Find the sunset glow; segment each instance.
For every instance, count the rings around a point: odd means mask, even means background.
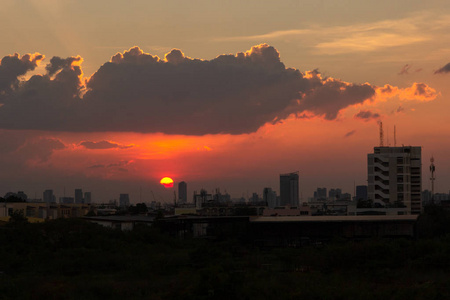
[[[385,145],[394,145],[394,125],[397,145],[423,146],[423,161],[434,155],[436,162],[436,192],[448,192],[450,161],[445,150],[450,142],[450,129],[447,112],[450,108],[450,63],[449,48],[450,8],[435,0],[411,2],[404,6],[387,1],[350,1],[340,6],[330,0],[319,1],[233,2],[223,5],[213,1],[206,3],[135,1],[124,8],[117,0],[75,3],[67,1],[6,1],[0,11],[4,14],[0,21],[5,31],[0,49],[0,165],[3,169],[1,194],[21,190],[39,199],[45,189],[53,189],[58,196],[76,187],[91,190],[98,200],[107,202],[122,193],[129,193],[131,201],[173,201],[173,191],[166,190],[160,179],[164,174],[188,183],[190,196],[193,191],[221,189],[238,198],[254,192],[260,195],[264,187],[279,190],[279,174],[299,170],[300,188],[305,202],[317,187],[340,188],[351,194],[355,185],[367,183],[367,156],[379,142],[378,122],[382,121],[385,128]],[[426,180],[422,188],[429,188]]]

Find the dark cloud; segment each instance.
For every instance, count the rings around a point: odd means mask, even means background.
[[[342,109],[372,98],[376,88],[368,84],[353,84],[330,78],[322,78],[317,70],[303,74],[299,70],[288,68],[281,62],[278,51],[272,47],[264,44],[252,47],[248,52],[232,55],[221,55],[211,60],[202,60],[189,58],[175,48],[162,59],[144,52],[137,47],[115,55],[87,80],[82,81],[81,57],[52,58],[46,68],[47,74],[34,76],[18,85],[13,85],[8,94],[0,97],[0,128],[13,129],[31,129],[86,132],[107,131],[159,132],[170,134],[189,134],[196,135],[226,133],[236,134],[253,132],[268,122],[279,122],[293,114],[301,117],[306,111],[333,121]],[[86,146],[97,149],[101,147],[116,147],[112,144],[91,142]],[[18,75],[12,79],[1,79],[2,83],[18,81]],[[29,56],[24,55],[26,62],[34,60]],[[37,57],[31,67],[38,63]]]
[[[74,65],[74,63],[81,63],[83,59],[79,56],[76,57],[71,57],[63,59],[59,57],[53,57],[50,61],[50,62],[46,67],[46,69],[49,75],[53,75],[59,71],[72,68]],[[79,73],[78,71],[78,75],[81,75],[81,69],[82,68],[78,67]]]
[[[101,164],[96,164],[98,165],[93,165],[88,167],[88,169],[96,169],[105,168],[105,165]]]
[[[349,132],[348,132],[343,136],[346,138],[352,136],[356,131],[357,130],[353,130]]]
[[[129,165],[132,162],[130,161],[121,161],[117,163],[113,163],[106,166],[107,168],[122,167]]]
[[[370,99],[375,95],[374,87],[368,84],[352,84],[329,78],[324,80],[315,72],[310,79],[310,81],[312,88],[307,92],[297,107],[292,108],[291,112],[302,111],[311,111],[317,115],[324,116],[325,119],[330,120],[335,119],[340,111],[348,106],[364,102],[365,100]]]
[[[44,56],[38,53],[32,54],[25,54],[21,58],[19,54],[15,53],[14,55],[6,56],[2,58],[0,66],[0,95],[5,95],[13,90],[18,88],[19,81],[18,77],[23,75],[30,71],[34,70],[40,61],[44,60]]]
[[[408,74],[409,70],[412,67],[408,64],[407,64],[405,65],[404,65],[398,74],[399,75],[401,75]]]
[[[16,131],[10,131],[0,130],[0,154],[4,155],[5,154],[11,153],[15,151],[20,147],[25,144],[25,143],[29,137],[30,139],[30,133],[26,134],[22,133],[18,135]]]
[[[419,96],[426,96],[428,97],[430,93],[428,90],[428,85],[424,83],[415,83],[415,88],[414,95]]]
[[[446,65],[434,72],[434,74],[436,74],[449,73],[450,71],[450,63],[447,63]]]
[[[354,116],[356,118],[365,120],[376,119],[380,117],[381,116],[377,113],[374,113],[368,110],[362,110]]]
[[[131,148],[133,146],[127,146],[114,143],[107,141],[91,142],[93,141],[83,141],[85,142],[81,142],[80,145],[83,146],[88,149],[112,149],[116,148],[121,149]]]
[[[393,87],[390,85],[386,84],[385,86],[379,89],[383,94],[389,94],[393,92]]]
[[[50,138],[38,138],[40,139],[28,141],[23,145],[16,151],[18,155],[24,159],[34,159],[40,162],[44,162],[48,161],[48,160],[55,150],[61,150],[66,148],[65,144],[60,141],[61,140]]]

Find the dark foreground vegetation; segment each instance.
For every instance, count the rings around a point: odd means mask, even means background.
[[[426,214],[420,217],[417,230],[419,237],[415,239],[334,240],[324,244],[317,243],[299,248],[258,249],[250,241],[224,240],[177,240],[160,233],[157,229],[143,226],[129,232],[108,229],[79,219],[61,219],[38,224],[30,224],[19,216],[15,216],[14,221],[0,227],[0,299],[237,299],[450,299],[450,214],[436,208],[428,208]]]

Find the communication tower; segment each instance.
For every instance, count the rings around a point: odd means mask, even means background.
[[[431,198],[432,204],[434,201],[434,184],[435,178],[434,171],[435,173],[434,157],[431,157],[430,162],[431,163],[430,166],[431,178],[430,176],[431,186]]]
[[[380,147],[383,147],[384,145],[384,141],[383,143],[384,137],[382,122],[380,120],[379,125],[379,133],[380,143]]]
[[[396,147],[396,127],[394,124],[394,147]]]

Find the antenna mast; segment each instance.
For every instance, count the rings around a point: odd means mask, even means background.
[[[434,184],[435,178],[434,171],[435,173],[434,157],[431,157],[430,162],[431,162],[430,166],[431,178],[430,177],[431,185],[431,190],[432,188],[431,195],[431,200],[433,204],[434,202]]]
[[[394,147],[396,147],[396,127],[394,124]]]
[[[382,123],[380,120],[379,127],[379,133],[380,143],[380,147],[383,147],[384,145],[383,141],[384,139],[383,128]]]

